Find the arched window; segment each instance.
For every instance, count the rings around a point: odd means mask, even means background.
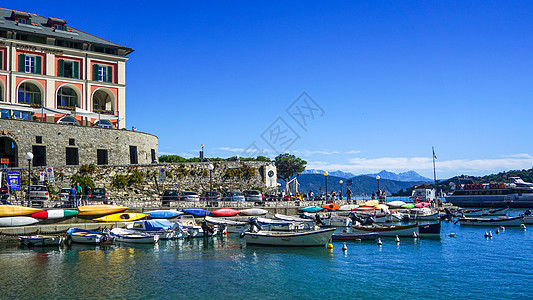
[[[93,112],[97,112],[109,114],[113,114],[114,113],[113,106],[113,99],[111,95],[105,91],[103,90],[98,90],[94,93],[93,98]]]
[[[78,104],[78,98],[77,94],[74,89],[73,89],[69,87],[61,87],[58,92],[57,95],[57,107],[59,108],[71,110],[75,110],[75,107],[79,107]]]
[[[42,98],[40,89],[35,85],[35,84],[27,82],[23,82],[19,87],[18,92],[18,103],[24,103],[29,104],[33,106],[39,106],[39,108],[42,104]]]

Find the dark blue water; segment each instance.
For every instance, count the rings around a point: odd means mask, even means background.
[[[533,281],[533,229],[509,228],[499,234],[495,234],[495,228],[463,227],[444,221],[441,239],[421,239],[403,238],[398,246],[393,239],[384,239],[381,247],[374,242],[349,242],[347,254],[341,251],[342,243],[335,242],[333,252],[322,247],[304,248],[288,248],[244,245],[237,236],[160,242],[156,245],[119,245],[100,247],[74,245],[69,247],[42,249],[30,249],[20,246],[3,246],[0,251],[2,298],[102,298],[111,299],[140,298],[144,299],[157,298],[169,299],[184,298],[238,298],[351,298],[362,297],[370,299],[396,298],[403,299],[421,298],[434,299],[473,298],[477,299],[530,298]],[[484,236],[485,230],[492,230],[493,238],[488,240]],[[453,232],[457,235],[453,238],[447,235]]]

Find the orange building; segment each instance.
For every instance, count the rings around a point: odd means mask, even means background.
[[[65,20],[7,9],[0,9],[0,104],[1,118],[13,118],[44,122],[70,124],[111,128],[125,128],[125,64],[132,49],[105,40],[68,26]]]

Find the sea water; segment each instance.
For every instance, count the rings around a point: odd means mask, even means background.
[[[383,245],[379,247],[375,241],[347,242],[348,251],[342,252],[342,242],[333,242],[333,250],[329,251],[324,247],[284,247],[247,245],[236,235],[221,237],[166,241],[153,245],[122,244],[104,247],[79,245],[45,248],[28,248],[23,246],[5,245],[0,249],[0,258],[2,298],[46,298],[163,299],[214,299],[245,299],[250,298],[273,299],[305,298],[426,299],[499,299],[504,298],[527,299],[532,297],[533,271],[533,229],[507,228],[496,235],[496,228],[468,227],[444,221],[440,238],[402,238],[398,244],[392,238],[382,238]],[[492,230],[493,238],[485,238],[484,232]]]

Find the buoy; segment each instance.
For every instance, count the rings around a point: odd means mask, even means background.
[[[521,224],[521,229],[522,227],[525,231],[526,228],[526,225],[525,224]]]
[[[501,233],[500,232],[498,228],[495,232],[497,234]]]
[[[327,249],[330,250],[334,249],[333,248],[333,245],[330,243],[327,244]]]
[[[493,237],[491,236],[493,236],[491,231],[489,231],[488,237],[491,238]]]
[[[344,251],[347,251],[347,247],[345,242],[342,247],[343,252]]]
[[[486,230],[484,235],[487,239],[489,237],[488,233]]]
[[[397,234],[395,240],[396,243],[400,243],[400,240]]]
[[[380,238],[378,238],[377,241],[377,245],[381,246],[382,244],[382,242]]]
[[[418,238],[418,234],[415,232],[413,232],[413,238],[416,238],[414,239]]]
[[[456,235],[456,233],[450,233],[449,236],[451,237],[455,237]]]

